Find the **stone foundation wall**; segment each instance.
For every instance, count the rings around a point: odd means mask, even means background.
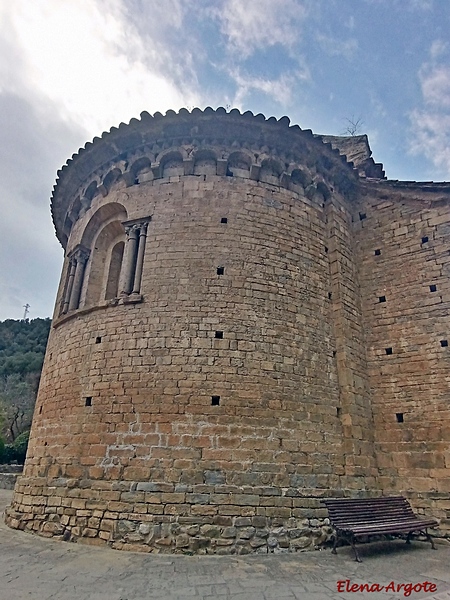
[[[13,490],[16,483],[18,477],[18,473],[5,473],[0,471],[0,489],[2,489]]]
[[[13,490],[18,477],[22,473],[23,469],[23,465],[11,465],[7,464],[3,465],[0,464],[0,489]]]
[[[107,544],[115,548],[153,552],[169,552],[231,554],[245,554],[251,552],[282,552],[312,549],[329,541],[332,536],[326,509],[320,505],[325,490],[280,489],[272,487],[254,488],[221,485],[211,486],[201,485],[193,486],[146,482],[116,482],[106,487],[92,481],[93,488],[80,489],[78,482],[63,479],[55,480],[53,488],[45,488],[46,480],[21,478],[18,483],[13,506],[7,510],[6,522],[12,527],[35,532],[45,536],[99,545]],[[343,492],[336,490],[326,490],[327,495],[341,496]],[[30,515],[30,501],[35,505]]]

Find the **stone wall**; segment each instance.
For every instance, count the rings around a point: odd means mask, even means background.
[[[23,467],[22,465],[11,465],[7,464],[1,465],[0,463],[0,489],[13,490],[18,477],[22,473]]]
[[[95,536],[111,539],[102,527],[113,528],[112,538],[117,544],[138,539],[143,526],[134,513],[150,515],[151,522],[182,523],[226,527],[224,547],[236,547],[231,528],[242,522],[250,524],[239,544],[256,547],[274,536],[307,546],[324,537],[317,520],[326,516],[317,499],[325,493],[335,495],[342,489],[361,488],[361,481],[350,486],[347,474],[362,479],[371,472],[355,471],[353,432],[348,430],[349,447],[344,456],[338,383],[337,352],[341,353],[346,374],[352,370],[347,361],[362,355],[355,334],[339,329],[339,349],[334,342],[333,315],[342,313],[341,321],[349,321],[338,294],[352,295],[351,313],[356,314],[353,269],[332,284],[334,258],[348,243],[349,212],[346,218],[347,235],[338,243],[328,237],[323,203],[255,182],[214,176],[194,176],[154,182],[111,194],[92,206],[94,215],[105,203],[126,204],[129,217],[151,213],[142,283],[145,302],[126,306],[108,305],[58,323],[50,338],[24,476],[17,490],[15,506],[20,513],[40,495],[38,527],[69,530],[71,536]],[[176,537],[159,541],[160,546],[183,543]],[[252,518],[263,524],[253,540]],[[65,518],[60,522],[53,510],[63,505]],[[137,526],[123,538],[123,522]],[[315,519],[307,541],[303,539],[310,519]],[[307,491],[309,501],[297,496],[298,490]],[[356,445],[363,443],[361,431],[356,437]],[[220,397],[218,406],[211,403],[214,396]],[[89,223],[93,216],[87,213],[83,222]],[[347,419],[353,408],[342,410]],[[51,514],[51,525],[43,524]],[[224,275],[216,275],[220,265]]]
[[[362,295],[367,336],[368,362],[375,428],[375,449],[380,472],[380,486],[386,494],[399,492],[408,496],[417,510],[441,518],[441,528],[448,530],[450,523],[450,455],[449,451],[450,431],[449,387],[450,377],[450,240],[449,188],[444,184],[403,184],[399,182],[388,182],[371,187],[366,185],[364,199],[354,216],[363,275]]]

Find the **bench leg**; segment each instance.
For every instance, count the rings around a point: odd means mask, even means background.
[[[430,534],[429,534],[427,529],[423,530],[418,531],[418,533],[425,536],[426,538],[431,544],[432,549],[436,550],[433,539]],[[407,536],[406,543],[407,544],[409,544],[414,532],[409,532]]]
[[[336,551],[338,540],[338,533],[336,532],[334,537],[334,541],[332,551],[332,553],[336,555],[337,553],[337,549]]]
[[[356,562],[362,562],[361,558],[360,557],[356,548],[354,535],[352,536],[350,540],[350,543],[353,550],[354,551],[355,559]]]
[[[356,548],[354,535],[349,534],[349,535],[339,535],[337,531],[336,531],[333,545],[332,552],[333,554],[337,554],[337,550],[336,550],[339,539],[339,537],[343,539],[350,544],[353,550],[355,557],[355,561],[359,562],[363,562],[362,561],[360,557]]]
[[[424,533],[428,541],[430,541],[432,549],[436,550],[433,539],[428,532],[427,528],[423,533]]]

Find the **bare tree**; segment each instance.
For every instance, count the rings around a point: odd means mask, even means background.
[[[361,116],[357,117],[353,115],[349,118],[345,118],[346,127],[342,135],[351,136],[353,137],[359,135],[364,124]]]
[[[12,374],[0,379],[0,411],[2,424],[2,428],[6,438],[13,442],[19,434],[26,430],[30,427],[32,419],[35,401],[35,393],[32,382],[31,382],[17,374]]]

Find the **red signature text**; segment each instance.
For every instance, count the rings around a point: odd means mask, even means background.
[[[377,583],[353,583],[348,579],[337,581],[337,592],[386,592],[403,593],[403,597],[409,597],[414,592],[435,592],[437,588],[436,584],[426,581],[414,583],[396,583],[392,581],[388,584],[384,585]]]

